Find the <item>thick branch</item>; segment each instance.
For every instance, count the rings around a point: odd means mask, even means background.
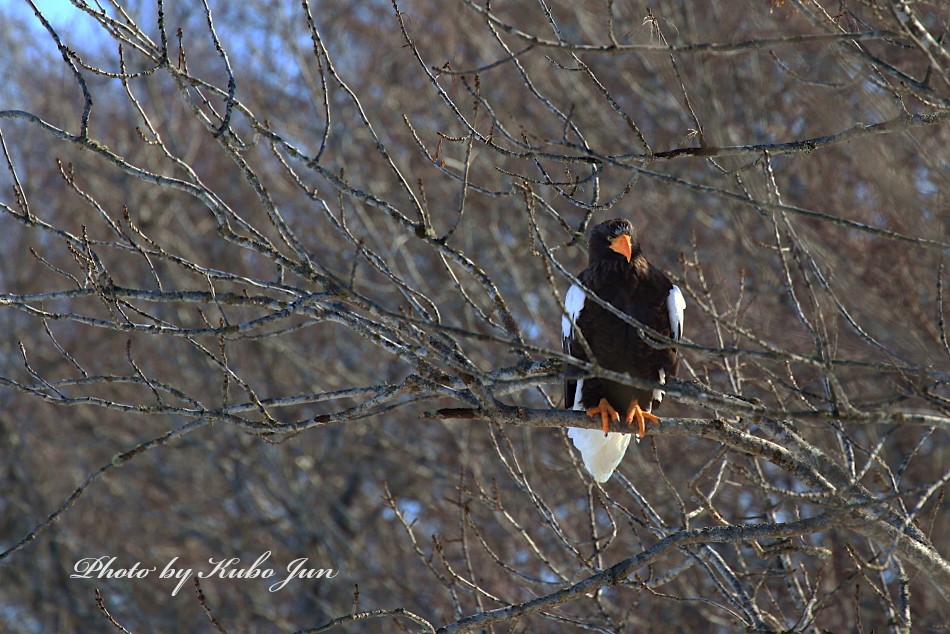
[[[840,518],[831,513],[812,518],[783,524],[769,523],[734,526],[722,526],[681,531],[660,540],[649,548],[571,586],[530,601],[469,616],[437,630],[438,634],[449,634],[469,631],[503,621],[522,617],[544,610],[550,609],[579,598],[602,587],[621,584],[636,571],[661,559],[674,549],[690,544],[703,543],[740,543],[752,540],[771,538],[784,538],[820,532],[840,522]]]

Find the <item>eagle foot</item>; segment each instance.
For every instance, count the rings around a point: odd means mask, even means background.
[[[638,438],[644,438],[646,431],[645,420],[649,420],[654,423],[658,423],[661,419],[649,412],[641,409],[636,398],[631,403],[625,415],[624,420],[627,425],[632,425],[635,419],[637,423],[637,434]]]
[[[587,409],[586,412],[589,417],[600,415],[602,424],[602,428],[605,435],[608,434],[610,422],[619,422],[620,418],[619,412],[613,408],[605,398],[602,398],[597,406]]]

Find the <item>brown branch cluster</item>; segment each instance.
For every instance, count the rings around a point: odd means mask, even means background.
[[[0,41],[11,54],[2,67],[0,223],[5,258],[0,264],[0,313],[7,335],[0,374],[4,444],[4,603],[70,607],[71,620],[42,607],[32,619],[52,628],[177,629],[194,617],[160,583],[105,579],[90,587],[63,582],[74,561],[107,544],[122,543],[116,557],[201,563],[229,552],[252,561],[260,544],[280,557],[335,560],[353,584],[319,584],[271,594],[251,584],[195,584],[199,607],[217,630],[269,627],[316,632],[379,622],[449,633],[498,628],[611,631],[648,626],[660,611],[683,630],[908,631],[950,622],[950,544],[943,498],[950,475],[944,457],[950,425],[950,350],[944,295],[950,62],[945,11],[925,2],[770,2],[738,15],[721,1],[652,9],[645,3],[542,1],[528,8],[461,0],[451,7],[400,2],[376,16],[342,0],[284,8],[252,0],[194,5],[74,2],[69,16],[0,6]],[[617,215],[632,219],[650,261],[669,272],[688,297],[680,379],[667,382],[662,418],[604,487],[587,477],[562,429],[600,424],[562,407],[561,297],[585,261],[584,234],[596,222]],[[636,383],[628,375],[574,361],[587,376]],[[656,347],[673,343],[644,330]]]

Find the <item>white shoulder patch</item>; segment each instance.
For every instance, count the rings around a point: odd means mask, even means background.
[[[685,306],[686,308],[685,300],[679,288],[674,284],[669,293],[667,300],[667,305],[672,333],[672,338],[677,341],[682,337]]]
[[[565,304],[564,309],[566,314],[562,315],[562,334],[565,339],[572,337],[574,324],[576,324],[581,311],[584,307],[586,296],[582,289],[578,285],[573,284],[568,291],[565,298]]]

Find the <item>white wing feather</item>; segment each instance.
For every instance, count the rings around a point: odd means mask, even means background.
[[[667,305],[672,333],[672,339],[678,340],[682,337],[685,306],[685,300],[679,288],[674,284],[669,293],[667,300]]]
[[[685,300],[679,288],[675,285],[673,285],[667,297],[667,305],[672,335],[673,340],[679,340],[682,335],[685,307]],[[653,394],[653,400],[658,403],[662,401],[664,393],[661,389],[654,389]],[[666,383],[666,372],[662,367],[659,371],[658,381],[661,385]]]
[[[567,339],[573,335],[573,328],[585,303],[586,296],[581,288],[574,283],[570,288],[565,297],[565,313],[562,317],[562,333],[564,338]]]

